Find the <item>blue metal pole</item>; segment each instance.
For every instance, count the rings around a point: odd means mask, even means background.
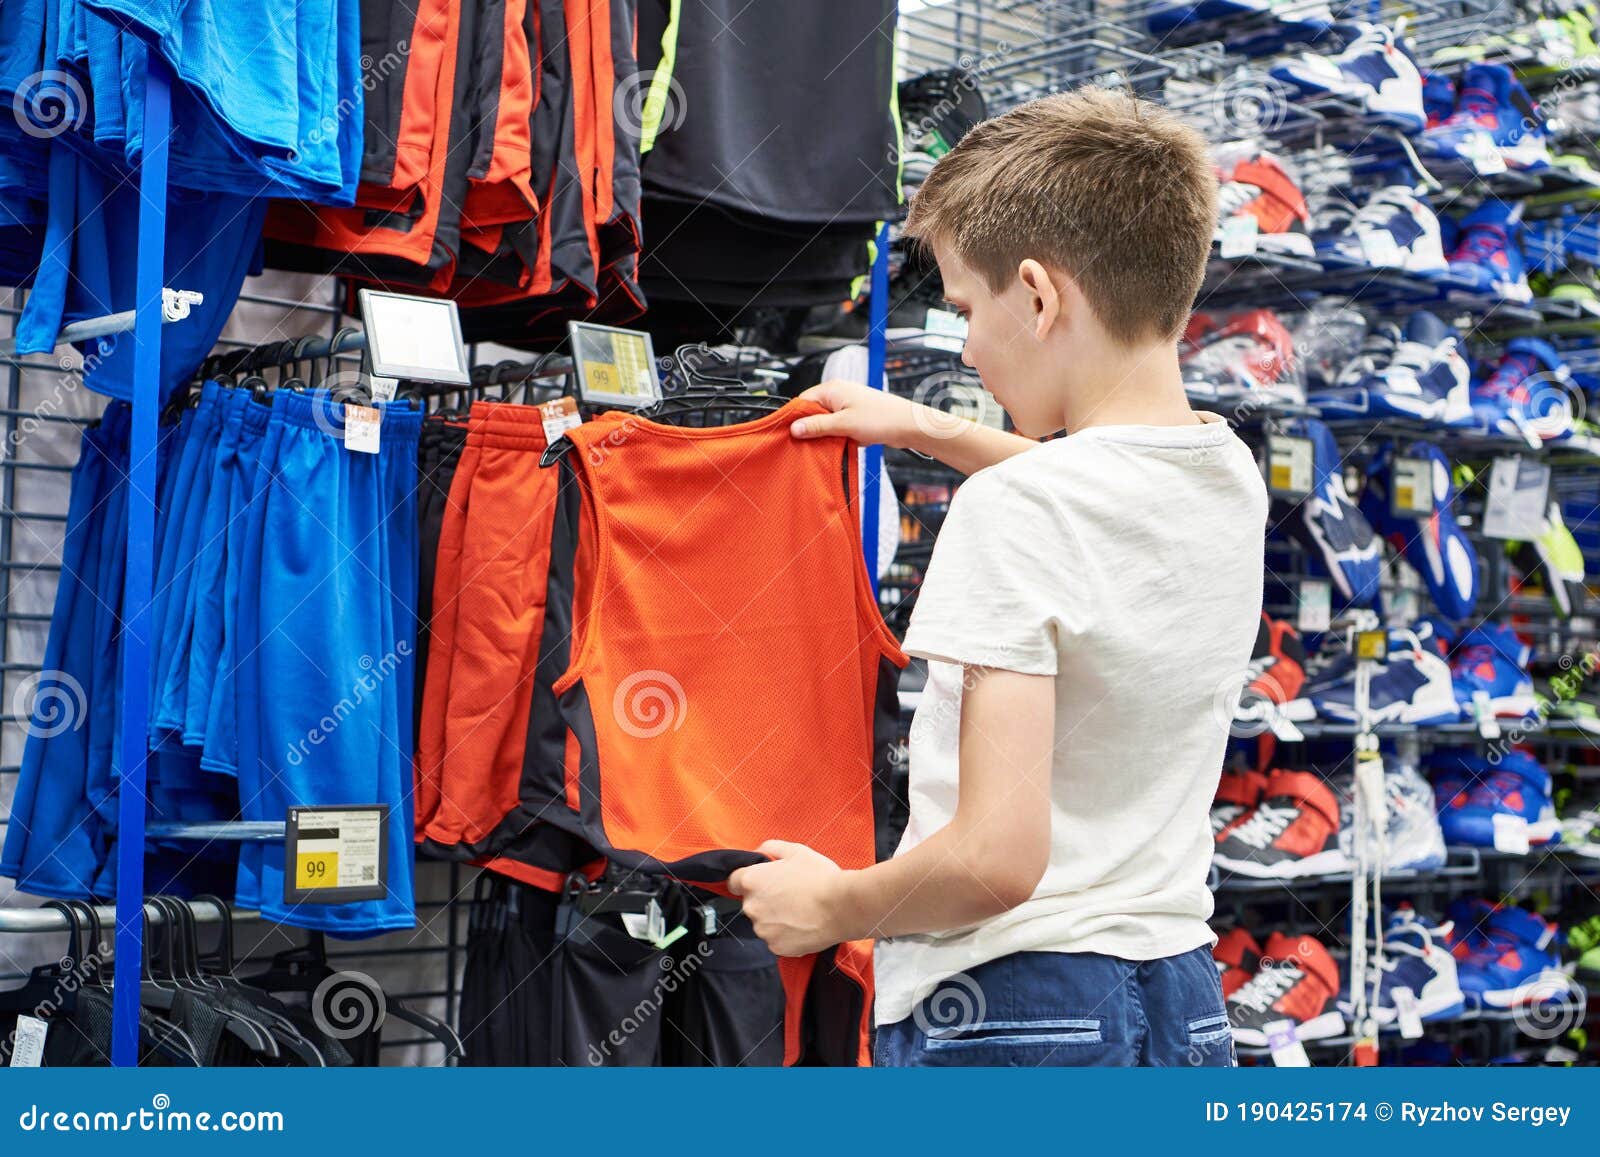
[[[148,688],[151,648],[149,610],[153,581],[157,426],[159,409],[170,98],[169,78],[164,64],[153,50],[148,55],[137,249],[134,393],[130,455],[127,554],[123,594],[121,756],[118,813],[115,974],[111,1063],[121,1068],[138,1065],[140,971],[142,955],[146,787]]]
[[[885,388],[886,334],[889,303],[889,226],[886,221],[880,228],[877,236],[870,285],[868,354],[869,358],[868,381],[872,389]],[[868,573],[875,596],[878,590],[879,511],[883,450],[881,443],[866,447],[862,523],[863,548]]]

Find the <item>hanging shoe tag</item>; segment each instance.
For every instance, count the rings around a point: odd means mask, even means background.
[[[1530,845],[1527,824],[1523,817],[1500,813],[1492,816],[1493,836],[1493,845],[1496,851],[1508,854],[1525,855],[1530,851]]]
[[[344,440],[346,448],[353,452],[375,454],[379,452],[380,444],[381,410],[347,403],[344,406]]]
[[[1286,1019],[1269,1023],[1263,1028],[1274,1064],[1279,1067],[1310,1067],[1310,1061],[1303,1044],[1298,1040],[1295,1022]]]
[[[1250,213],[1240,212],[1230,217],[1222,224],[1220,240],[1220,256],[1225,259],[1236,259],[1252,255],[1257,252],[1260,228],[1258,220]]]
[[[1473,691],[1472,702],[1472,713],[1480,735],[1487,739],[1498,739],[1502,734],[1486,690]]]
[[[1376,751],[1358,752],[1355,768],[1358,789],[1361,793],[1369,821],[1379,833],[1387,830],[1387,797],[1382,756]]]
[[[1423,1028],[1415,995],[1409,987],[1401,986],[1391,990],[1391,996],[1398,1014],[1398,1022],[1401,1035],[1404,1039],[1417,1039],[1423,1036]]]
[[[13,1038],[13,1049],[10,1061],[10,1067],[41,1067],[44,1046],[49,1027],[46,1021],[27,1015],[18,1015]]]

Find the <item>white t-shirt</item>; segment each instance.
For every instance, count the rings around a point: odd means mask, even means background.
[[[910,819],[898,852],[904,853],[953,820],[959,788],[958,743],[965,665],[1056,677],[1050,863],[1031,899],[992,920],[952,931],[882,940],[876,947],[876,1019],[881,1025],[901,1020],[946,977],[1008,954],[1026,951],[1096,952],[1138,961],[1172,956],[1214,942],[1207,923],[1214,904],[1206,883],[1214,845],[1207,817],[1225,753],[1233,694],[1242,686],[1260,621],[1267,494],[1252,453],[1216,414],[1192,425],[1093,427],[1024,452],[971,476],[958,491],[941,528],[905,641],[905,651],[929,659],[929,678],[910,730]]]

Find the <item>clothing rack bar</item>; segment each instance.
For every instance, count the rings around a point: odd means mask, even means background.
[[[53,908],[0,908],[0,934],[69,932],[73,926],[66,913]],[[212,901],[185,900],[197,923],[204,924],[220,923],[225,908]],[[118,919],[117,908],[111,905],[94,906],[95,917],[105,926],[109,927],[114,919]],[[253,911],[234,911],[232,915],[235,922],[251,922],[260,920],[260,913]],[[162,918],[160,911],[151,903],[142,905],[145,918],[159,923]],[[119,939],[121,929],[118,923]]]
[[[158,52],[147,53],[143,132],[144,150],[139,169],[140,200],[136,272],[135,359],[128,504],[127,570],[124,578],[122,644],[122,763],[118,805],[118,866],[116,908],[116,954],[123,961],[142,960],[143,939],[148,701],[151,651],[149,605],[153,588],[157,426],[161,404],[160,396],[162,327],[167,313],[162,284],[165,253],[170,104],[169,74]],[[137,969],[123,968],[114,976],[112,1066],[137,1067],[140,1026],[140,980]]]
[[[126,310],[67,324],[60,329],[57,336],[58,343],[73,343],[136,330],[138,310]],[[162,321],[178,321],[188,317],[190,303],[198,303],[199,295],[163,287],[158,295],[162,305]],[[16,337],[0,338],[0,358],[15,355]]]

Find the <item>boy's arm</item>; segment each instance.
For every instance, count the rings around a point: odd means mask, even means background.
[[[964,474],[969,475],[1037,445],[1032,439],[1002,431],[857,383],[832,380],[804,391],[799,397],[826,406],[832,413],[799,420],[790,428],[796,437],[845,436],[863,444],[880,444],[921,452]]]
[[[1054,730],[1055,678],[967,667],[960,723],[958,804],[954,820],[907,853],[863,870],[843,871],[811,848],[774,841],[761,846],[773,861],[735,872],[729,882],[757,932],[778,955],[799,955],[846,940],[946,930],[982,921],[1021,904],[1031,896],[1048,863],[1050,848],[1050,786]]]

